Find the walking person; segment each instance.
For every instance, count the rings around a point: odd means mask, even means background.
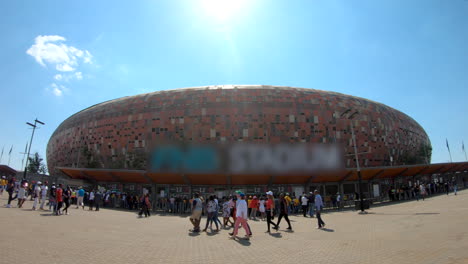
[[[273,194],[273,192],[269,191],[267,193],[266,210],[267,228],[267,232],[270,233],[270,224],[274,226],[272,227],[275,229],[277,229],[277,228],[276,224],[272,221],[274,214],[275,204]]]
[[[41,203],[40,208],[41,210],[45,210],[44,207],[45,203],[47,199],[48,183],[46,180],[43,185],[42,183],[41,190]]]
[[[256,220],[258,207],[259,207],[259,202],[257,197],[255,196],[253,196],[253,198],[250,204],[251,208],[250,220],[251,219]]]
[[[214,213],[213,220],[215,223],[219,223],[220,227],[222,228],[223,226],[221,222],[218,217],[219,216],[219,212],[220,206],[216,195],[214,195],[214,200],[216,205],[216,209]],[[212,229],[212,224],[211,222],[210,229]]]
[[[0,182],[0,195],[3,195],[3,192],[6,191],[8,184],[8,180],[7,182],[6,176],[2,176]]]
[[[454,194],[454,195],[458,195],[457,194],[458,187],[456,181],[453,186]]]
[[[318,191],[319,190],[315,190],[315,205],[316,215],[318,222],[318,227],[316,228],[320,229],[323,227],[325,227],[325,223],[323,221],[321,217],[321,211],[323,207],[323,201],[321,196]]]
[[[68,208],[70,207],[72,196],[72,191],[69,185],[63,193],[63,198],[65,205],[65,207],[63,211],[67,216],[68,214]]]
[[[424,201],[426,194],[426,189],[424,184],[421,184],[419,188],[419,191],[422,197],[423,202]]]
[[[305,193],[304,192],[301,198],[301,202],[303,214],[303,217],[307,217],[308,205],[308,199]]]
[[[26,187],[27,189],[26,185],[22,184],[21,184],[20,188],[19,188],[17,197],[18,199],[18,208],[22,208],[22,206],[25,201],[27,197],[27,192]]]
[[[194,196],[194,198],[192,204],[192,214],[190,218],[190,222],[191,222],[194,228],[193,227],[192,232],[196,232],[194,233],[200,232],[200,222],[202,213],[203,205],[201,200],[199,197],[199,193],[195,193]]]
[[[39,203],[39,201],[41,193],[41,187],[42,183],[39,181],[38,181],[34,189],[34,201],[33,205],[32,210],[36,210]]]
[[[337,193],[336,200],[337,205],[337,209],[340,210],[341,208],[341,197],[340,193]]]
[[[81,206],[84,211],[84,200],[85,190],[81,187],[79,187],[79,189],[77,193],[77,202],[76,206],[77,205],[76,209],[77,209]]]
[[[138,215],[139,215],[141,218],[144,212],[145,217],[149,217],[150,215],[149,209],[151,208],[151,202],[150,204],[149,194],[147,193],[142,197],[141,204],[141,209]]]
[[[315,213],[314,211],[315,203],[315,197],[313,193],[314,192],[310,192],[308,198],[309,214],[310,217],[313,218]]]
[[[89,194],[89,200],[88,198],[89,206],[89,210],[91,211],[93,210],[95,195],[94,190],[92,190]]]
[[[57,189],[56,187],[56,198],[57,204],[56,215],[62,215],[61,208],[63,205],[63,198],[64,200],[63,193],[63,185],[61,184],[60,183]]]
[[[56,211],[57,206],[56,199],[56,188],[55,183],[52,183],[51,189],[49,193],[49,211],[52,211],[54,214]]]
[[[288,224],[288,226],[287,230],[292,230],[291,224],[289,219],[288,216],[288,204],[283,193],[281,193],[279,197],[279,215],[278,220],[276,224],[276,227],[273,228],[277,230],[279,229],[279,225],[283,217],[285,217],[284,218]]]
[[[265,200],[263,196],[262,196],[259,201],[258,204],[261,220],[264,221],[266,217],[265,210]]]
[[[208,201],[206,204],[207,219],[205,227],[202,232],[206,232],[208,225],[214,221],[214,215],[217,208],[216,202],[214,200],[214,196],[210,196]],[[215,222],[216,228],[215,232],[217,232],[219,231],[219,227],[217,222]]]
[[[8,195],[8,202],[6,206],[7,208],[11,208],[11,201],[15,200],[13,198],[13,193],[15,188],[14,187],[14,180],[10,180],[8,184],[7,185],[7,190],[6,188]]]
[[[251,232],[249,227],[247,223],[248,215],[248,208],[247,203],[245,200],[245,194],[243,193],[239,193],[240,199],[237,204],[236,209],[236,221],[234,225],[234,229],[232,233],[229,234],[231,238],[231,239],[235,239],[238,233],[239,224],[240,226],[241,224],[246,233],[245,239],[249,240],[251,236]]]
[[[99,211],[101,202],[102,202],[103,194],[102,195],[101,191],[97,190],[95,194],[94,203],[96,208],[95,211]],[[138,197],[137,200],[138,202]]]
[[[223,224],[225,229],[230,222],[233,227],[234,223],[230,221],[231,210],[230,207],[229,203],[230,201],[225,197],[222,199],[224,200],[223,207],[223,214],[222,212],[223,219]]]

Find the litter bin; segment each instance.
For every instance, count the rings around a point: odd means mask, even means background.
[[[363,203],[364,210],[366,210],[370,208],[370,201],[366,199],[365,200],[364,198]],[[360,200],[355,200],[355,210],[361,210],[360,204]]]

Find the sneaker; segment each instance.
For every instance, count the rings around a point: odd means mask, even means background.
[[[233,233],[229,233],[229,236],[233,236]]]
[[[290,227],[288,227],[287,230],[292,230],[292,228]]]
[[[317,229],[321,229],[323,227],[317,227]]]

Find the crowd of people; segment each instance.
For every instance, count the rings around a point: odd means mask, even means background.
[[[134,195],[128,195],[125,193],[117,193],[109,191],[104,191],[99,188],[87,191],[82,187],[73,188],[70,186],[63,186],[63,184],[58,184],[52,183],[50,186],[46,180],[43,184],[40,180],[36,182],[24,180],[19,181],[14,178],[8,179],[3,175],[0,181],[0,196],[4,192],[8,193],[8,201],[6,207],[11,209],[13,201],[17,200],[17,207],[22,209],[26,199],[30,198],[33,203],[32,210],[43,210],[50,211],[57,215],[69,214],[69,209],[71,205],[76,205],[77,209],[81,207],[84,211],[86,205],[90,211],[98,211],[102,207],[119,207],[130,210],[140,210],[140,215],[150,216],[151,204],[149,200],[149,194],[146,193],[140,196]]]
[[[266,232],[271,233],[271,228],[277,231],[283,218],[288,226],[286,231],[292,231],[292,226],[288,216],[296,208],[291,198],[286,194],[281,193],[278,199],[274,198],[273,192],[269,191],[262,197],[252,196],[246,196],[243,192],[238,192],[234,195],[229,197],[223,197],[220,202],[215,195],[209,196],[206,202],[197,192],[191,202],[191,213],[190,220],[193,226],[192,232],[198,233],[200,231],[206,232],[209,227],[212,232],[218,232],[220,227],[223,228],[233,227],[233,232],[229,233],[231,238],[236,238],[238,233],[238,229],[242,226],[246,232],[245,239],[249,239],[252,235],[252,231],[247,220],[260,220],[266,222],[267,230]],[[321,212],[324,206],[322,198],[317,190],[309,195],[304,194],[301,197],[304,218],[310,213],[310,217],[314,217],[314,213],[317,220],[317,228],[323,228],[325,224],[321,217]],[[204,212],[206,212],[207,218],[205,228],[201,230],[201,218]],[[223,223],[218,219],[220,210],[222,213]],[[214,222],[216,229],[212,230]],[[276,224],[273,219],[277,216]]]
[[[29,182],[25,180],[20,181],[13,178],[8,179],[3,175],[0,180],[0,195],[7,191],[9,200],[5,207],[11,208],[11,203],[17,199],[17,208],[23,208],[25,200],[29,198],[33,201],[32,210],[47,210],[56,215],[69,214],[69,208],[73,205],[84,210],[86,206],[92,211],[98,211],[102,207],[116,207],[124,209],[138,211],[139,217],[151,217],[151,211],[158,208],[170,213],[191,213],[189,219],[193,226],[192,232],[197,233],[202,231],[207,232],[208,228],[213,232],[232,227],[233,231],[229,234],[231,238],[236,238],[240,227],[245,230],[245,239],[249,239],[252,235],[252,231],[249,225],[248,220],[258,220],[266,222],[266,232],[270,233],[272,229],[278,231],[283,218],[287,225],[286,231],[292,231],[292,226],[288,215],[302,213],[303,217],[317,218],[317,228],[323,228],[325,224],[320,215],[325,205],[322,197],[317,190],[308,194],[304,193],[299,196],[291,196],[287,193],[282,193],[275,199],[273,192],[269,191],[262,195],[247,195],[237,190],[235,195],[219,198],[215,194],[204,198],[196,192],[191,200],[186,197],[179,197],[161,198],[157,200],[156,204],[152,204],[148,190],[144,189],[142,195],[138,195],[106,191],[101,188],[86,190],[82,187],[74,188],[53,183],[49,186],[48,182]],[[449,194],[450,190],[457,194],[457,184],[431,182],[412,186],[403,186],[399,188],[390,188],[387,193],[391,201],[417,199],[424,199],[432,194],[443,193]],[[338,193],[331,198],[333,208],[341,208],[341,195]],[[206,222],[203,229],[201,229],[202,215],[206,215]],[[214,224],[217,229],[212,229]],[[219,220],[221,215],[223,221]]]
[[[448,182],[446,181],[445,183],[437,182],[425,182],[411,186],[403,185],[399,188],[389,188],[388,193],[389,199],[392,201],[411,200],[415,199],[419,201],[420,199],[424,200],[426,197],[431,196],[435,194],[439,194],[444,193],[448,195],[452,190],[456,196],[457,194],[458,188],[457,184]]]

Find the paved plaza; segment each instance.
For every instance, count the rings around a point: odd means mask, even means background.
[[[66,263],[113,263],[286,263],[409,263],[413,264],[450,263],[468,263],[468,191],[463,191],[456,195],[442,195],[418,202],[414,201],[372,208],[367,215],[360,215],[353,211],[323,213],[323,218],[326,223],[326,229],[320,230],[316,229],[316,220],[299,216],[291,216],[293,232],[286,232],[287,224],[283,221],[278,232],[266,233],[266,223],[261,221],[249,221],[254,235],[249,241],[228,239],[229,230],[223,230],[218,233],[202,233],[194,235],[188,231],[191,227],[188,217],[158,215],[140,219],[133,212],[103,209],[98,212],[85,211],[72,207],[70,215],[52,216],[50,212],[42,211],[31,211],[32,202],[26,202],[24,209],[0,207],[1,238],[0,245],[2,256],[0,263],[33,263],[37,264]],[[0,199],[1,204],[6,203],[6,193]],[[240,229],[239,235],[244,236],[244,230]],[[205,217],[201,223],[205,225]]]

